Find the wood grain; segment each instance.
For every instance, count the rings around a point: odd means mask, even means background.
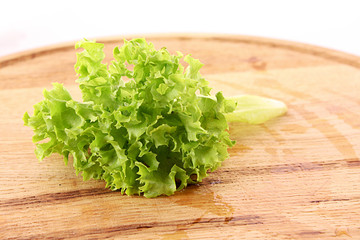
[[[277,40],[242,36],[185,34],[181,35],[151,35],[145,36],[158,48],[165,46],[172,52],[179,50],[201,60],[205,65],[201,72],[216,90],[222,90],[226,96],[245,93],[280,99],[289,105],[288,115],[261,125],[230,124],[230,135],[238,143],[229,150],[231,156],[201,184],[191,186],[173,196],[150,199],[136,196],[130,197],[105,189],[103,182],[93,180],[85,182],[74,174],[71,164],[65,166],[59,156],[51,156],[40,164],[33,154],[34,146],[31,141],[32,131],[23,125],[22,116],[25,111],[32,111],[32,105],[41,100],[43,88],[50,88],[52,82],[62,82],[79,100],[79,93],[74,82],[76,78],[73,68],[75,61],[74,43],[68,43],[4,57],[0,61],[0,172],[0,239],[335,239],[360,239],[360,58],[343,53],[308,45]],[[106,61],[111,60],[112,47],[121,44],[122,37],[99,39],[106,44]]]

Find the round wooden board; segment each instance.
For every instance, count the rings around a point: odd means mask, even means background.
[[[76,76],[73,68],[76,58],[73,43],[39,49],[6,57],[0,59],[0,179],[0,239],[98,239],[305,239],[360,238],[360,58],[343,53],[298,43],[243,36],[183,34],[179,35],[149,35],[145,37],[158,48],[165,46],[172,52],[179,51],[199,59],[205,64],[201,72],[216,91],[222,91],[227,96],[247,93],[278,99],[287,103],[289,110],[287,115],[261,125],[230,124],[230,135],[238,143],[229,150],[230,156],[219,169],[212,173],[201,184],[191,186],[173,196],[148,199],[138,196],[124,196],[104,188],[105,184],[101,181],[92,181],[83,182],[81,176],[75,176],[71,164],[65,166],[60,156],[52,156],[39,163],[34,154],[31,129],[23,126],[22,116],[26,110],[32,112],[32,105],[42,99],[42,89],[51,87],[51,82],[61,82],[79,99],[79,92],[75,83]],[[101,39],[106,45],[107,62],[111,60],[113,47],[121,44],[122,37]]]

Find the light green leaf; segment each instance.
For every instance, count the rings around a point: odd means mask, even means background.
[[[217,169],[228,156],[227,149],[235,144],[229,137],[227,119],[252,123],[259,123],[284,113],[286,106],[279,102],[253,96],[245,96],[227,100],[220,91],[211,97],[208,81],[200,75],[200,69],[204,64],[188,55],[184,59],[182,54],[172,55],[164,47],[158,50],[143,38],[127,40],[119,47],[115,47],[113,54],[114,60],[109,63],[103,63],[105,57],[103,44],[85,39],[77,43],[75,47],[84,49],[77,53],[77,61],[74,67],[79,77],[76,81],[81,91],[83,102],[75,101],[61,83],[54,83],[52,90],[44,90],[44,99],[35,105],[33,116],[25,113],[23,117],[24,124],[35,131],[32,140],[36,145],[35,154],[40,161],[53,153],[61,154],[66,165],[71,154],[76,175],[81,173],[84,180],[99,179],[106,181],[106,186],[112,190],[118,190],[125,195],[142,194],[146,197],[156,197],[162,195],[170,195],[192,183],[200,182],[209,172]],[[182,66],[181,61],[187,62],[187,67]],[[197,175],[195,180],[189,176]]]
[[[287,106],[282,102],[277,100],[251,95],[243,95],[239,96],[228,98],[229,100],[233,100],[238,104],[233,112],[226,113],[225,116],[228,122],[241,122],[253,124],[260,124],[265,122],[276,117],[283,115],[287,112]]]

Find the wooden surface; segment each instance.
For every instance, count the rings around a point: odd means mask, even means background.
[[[10,56],[0,59],[0,239],[217,239],[360,239],[360,58],[342,53],[317,47],[283,41],[249,37],[212,35],[154,35],[146,37],[158,48],[165,46],[172,52],[179,51],[190,53],[205,64],[202,73],[216,90],[222,90],[226,96],[245,93],[280,99],[290,107],[287,115],[262,125],[230,124],[231,137],[238,142],[229,152],[231,156],[213,173],[200,184],[191,186],[173,196],[148,199],[139,196],[131,197],[105,189],[102,181],[83,182],[80,176],[76,177],[71,165],[65,167],[60,156],[52,156],[41,163],[35,158],[31,130],[23,125],[22,116],[26,110],[32,112],[32,105],[42,99],[42,89],[51,87],[51,82],[62,82],[78,98],[79,93],[74,82],[76,78],[73,68],[76,59],[73,43],[55,46]],[[111,59],[112,48],[120,43],[120,38],[102,39],[106,44],[107,61]]]

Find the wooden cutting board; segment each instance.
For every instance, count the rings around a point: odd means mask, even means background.
[[[83,182],[81,176],[76,177],[71,165],[65,166],[60,156],[54,155],[39,163],[34,154],[31,129],[23,126],[22,116],[26,110],[32,112],[32,105],[42,99],[42,89],[51,87],[51,82],[61,82],[79,99],[79,94],[75,81],[76,77],[73,67],[76,60],[74,42],[3,57],[0,62],[0,239],[216,239],[360,239],[360,58],[343,53],[303,44],[261,38],[223,35],[192,35],[150,35],[145,37],[159,48],[165,46],[172,52],[179,50],[185,54],[190,53],[204,63],[202,73],[214,88],[228,96],[246,93],[279,99],[287,103],[289,110],[287,115],[262,125],[230,124],[230,135],[238,143],[229,150],[230,156],[219,169],[212,173],[200,184],[191,186],[173,196],[148,199],[138,196],[125,196],[104,188],[104,182],[94,180]],[[112,50],[115,45],[120,45],[122,37],[101,39],[106,45],[107,61],[111,60]]]

